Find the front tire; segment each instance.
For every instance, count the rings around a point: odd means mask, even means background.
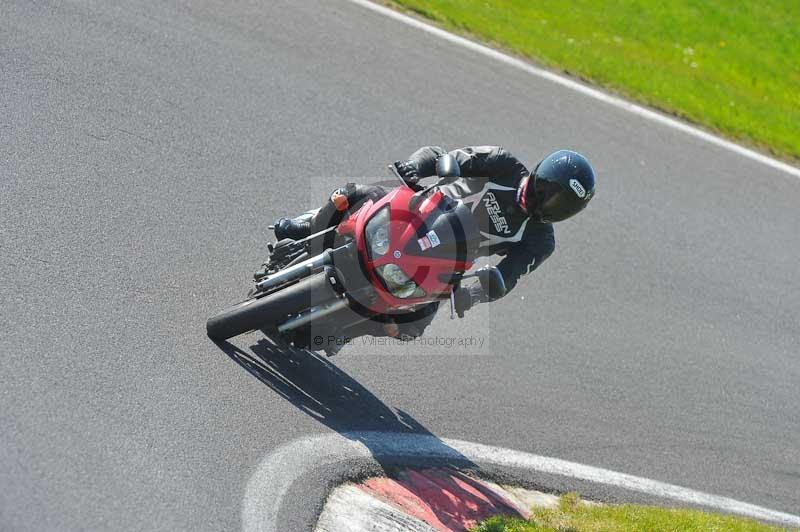
[[[258,307],[259,305],[269,305],[268,297],[257,298],[253,297],[234,306],[220,312],[208,320],[206,326],[208,337],[215,341],[221,341],[243,333],[253,329],[248,324],[252,321],[251,317],[260,314]]]
[[[246,332],[283,323],[289,316],[329,300],[336,296],[323,271],[268,295],[248,299],[215,315],[206,322],[207,334],[213,341],[222,341]]]

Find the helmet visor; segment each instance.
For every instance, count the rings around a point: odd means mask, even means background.
[[[567,190],[558,183],[542,179],[536,179],[534,183],[534,190],[536,201],[535,213],[541,222],[556,222],[564,220],[572,216],[584,208],[586,203],[580,200],[571,190]]]

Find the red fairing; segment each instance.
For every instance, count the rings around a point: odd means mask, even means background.
[[[425,246],[430,244],[421,228],[425,226],[430,227],[432,219],[441,214],[440,205],[444,197],[440,191],[432,193],[412,209],[411,202],[415,192],[406,187],[399,187],[374,203],[371,199],[338,226],[337,232],[343,235],[349,235],[355,239],[361,261],[379,298],[371,310],[384,313],[408,308],[414,305],[448,297],[453,287],[448,281],[455,272],[464,272],[473,266],[469,257],[464,259],[435,257],[425,253]],[[368,222],[387,204],[390,210],[389,233],[389,249],[386,254],[371,260],[367,251],[365,229]],[[426,294],[422,297],[397,298],[388,291],[376,271],[378,267],[391,263],[398,265]],[[405,253],[408,248],[419,252],[414,254]]]

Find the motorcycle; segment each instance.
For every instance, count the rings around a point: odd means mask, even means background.
[[[474,264],[481,236],[470,208],[440,191],[439,186],[459,177],[459,166],[453,157],[446,155],[439,158],[436,167],[437,182],[426,188],[407,182],[389,165],[401,184],[376,201],[368,200],[336,226],[299,240],[284,239],[268,246],[269,256],[263,268],[254,275],[255,285],[246,299],[238,304],[220,312],[207,321],[207,334],[213,341],[221,341],[254,330],[260,330],[295,347],[320,349],[318,339],[340,335],[348,328],[370,319],[386,322],[435,302],[450,300],[451,319],[463,315],[454,295],[463,280],[476,276],[486,292],[500,298],[505,291],[502,276],[495,268],[483,268],[473,273],[467,273]]]

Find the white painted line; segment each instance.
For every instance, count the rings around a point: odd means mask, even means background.
[[[242,514],[243,530],[247,532],[270,532],[278,530],[278,512],[295,480],[320,467],[346,463],[352,466],[354,461],[370,461],[374,458],[432,459],[469,460],[479,465],[541,472],[623,489],[681,503],[701,506],[724,512],[800,528],[800,516],[786,513],[735,500],[653,480],[581,464],[498,447],[451,439],[442,439],[429,435],[401,433],[354,432],[341,434],[332,433],[302,438],[281,446],[264,458],[248,483],[243,502]]]
[[[800,179],[800,169],[783,162],[710,133],[688,124],[586,85],[562,75],[536,67],[521,60],[470,40],[456,35],[386,7],[374,3],[368,0],[348,0],[351,2],[418,29],[506,64],[573,90],[613,106],[630,112],[644,118],[683,132],[695,137],[796,177]]]

